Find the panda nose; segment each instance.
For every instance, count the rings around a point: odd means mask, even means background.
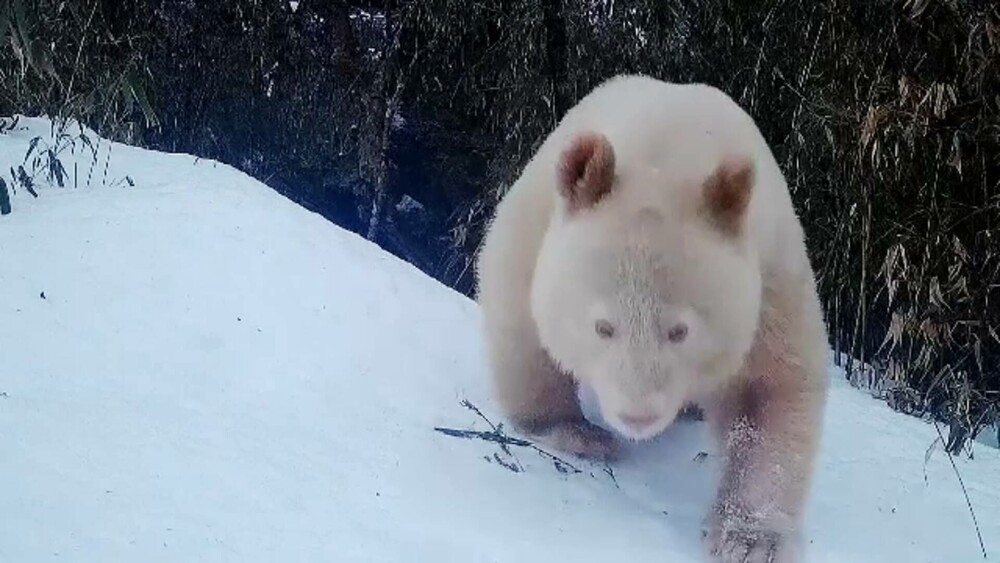
[[[644,430],[655,423],[658,419],[658,417],[651,415],[632,415],[623,413],[619,415],[621,421],[630,427],[638,431]]]

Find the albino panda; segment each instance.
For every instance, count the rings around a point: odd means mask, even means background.
[[[478,294],[498,401],[516,426],[559,449],[584,456],[608,458],[616,452],[614,436],[584,419],[577,396],[577,382],[592,386],[605,421],[624,437],[641,441],[662,432],[688,402],[702,406],[727,457],[717,499],[706,521],[706,538],[714,560],[729,562],[791,562],[799,559],[799,533],[820,433],[826,390],[827,337],[802,230],[780,170],[753,120],[725,94],[706,85],[665,83],[648,77],[622,76],[603,83],[571,110],[543,144],[498,206],[477,262]]]

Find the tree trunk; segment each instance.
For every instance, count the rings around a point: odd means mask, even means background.
[[[571,102],[568,98],[567,92],[571,91],[567,74],[568,36],[566,22],[564,18],[564,0],[541,0],[543,25],[546,34],[545,55],[553,119],[553,124],[557,123],[569,108]]]
[[[357,70],[357,42],[350,21],[350,7],[345,0],[336,0],[330,3],[328,17],[332,28],[333,42],[333,64],[339,78],[355,77]]]
[[[384,108],[381,130],[377,136],[375,158],[373,165],[374,191],[366,236],[368,240],[374,241],[379,231],[380,223],[384,214],[384,205],[387,198],[387,185],[389,166],[389,153],[391,142],[391,133],[393,121],[396,117],[400,100],[404,85],[404,77],[397,72],[392,72],[394,80],[385,80],[386,85],[396,82],[394,90],[389,96],[383,96],[382,104]],[[395,48],[399,49],[397,41]]]
[[[372,137],[365,143],[371,143],[367,165],[368,171],[367,178],[373,189],[366,239],[374,241],[378,235],[382,220],[385,213],[384,208],[388,189],[389,153],[391,146],[392,125],[397,116],[406,80],[406,74],[400,67],[400,42],[407,14],[400,14],[398,18],[393,17],[392,1],[386,12],[388,34],[386,48],[372,91],[374,95],[368,107],[372,108],[374,123],[368,133]],[[410,63],[411,68],[416,58],[415,54]]]

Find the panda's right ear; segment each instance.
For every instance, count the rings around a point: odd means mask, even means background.
[[[558,166],[558,187],[560,195],[566,203],[568,212],[572,214],[582,210],[591,208],[595,205],[611,191],[615,175],[615,153],[609,141],[602,133],[584,132],[576,135],[561,154]]]
[[[751,198],[755,181],[755,167],[753,161],[744,157],[726,157],[704,184],[704,209],[716,225],[728,234],[736,235],[742,231]]]

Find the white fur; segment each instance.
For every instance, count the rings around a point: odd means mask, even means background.
[[[764,438],[747,459],[790,464],[790,482],[759,480],[728,484],[735,492],[718,503],[756,503],[755,491],[767,490],[780,498],[774,518],[762,518],[755,526],[796,528],[809,478],[825,388],[823,371],[826,337],[802,232],[783,177],[772,154],[752,119],[721,91],[701,84],[672,84],[645,77],[629,76],[613,79],[594,90],[565,116],[497,207],[477,263],[479,302],[483,310],[487,343],[499,399],[514,422],[528,428],[552,427],[566,448],[582,453],[607,440],[582,422],[571,376],[594,387],[603,417],[623,436],[644,440],[664,430],[687,401],[703,403],[725,436],[740,419],[752,396],[775,397],[780,413],[755,409],[753,424],[763,435],[790,441],[776,446]],[[591,130],[604,136],[615,151],[615,180],[610,193],[593,207],[571,214],[559,194],[556,171],[561,152],[578,136]],[[745,159],[753,164],[754,182],[742,233],[734,235],[717,228],[704,214],[704,183],[725,161]],[[723,560],[734,551],[721,529],[733,522],[717,522],[713,550]],[[663,335],[682,322],[689,330],[684,342],[670,342]],[[599,319],[616,327],[612,338],[602,338],[593,329]],[[641,429],[624,422],[631,417],[655,421]],[[744,463],[733,451],[733,463]],[[762,365],[769,373],[754,373]]]

